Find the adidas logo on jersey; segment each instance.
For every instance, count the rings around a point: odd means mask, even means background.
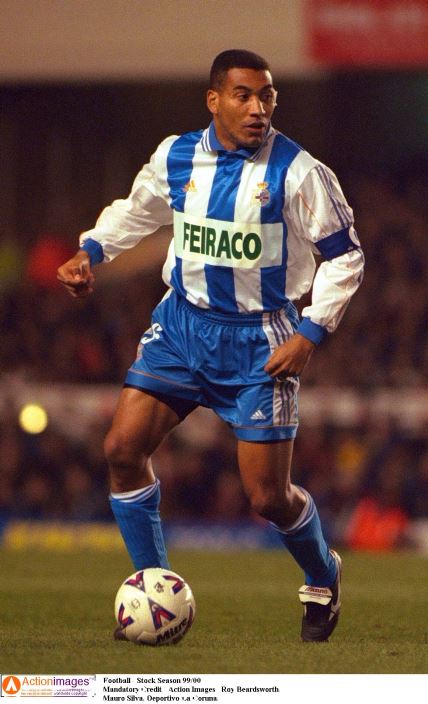
[[[257,409],[251,416],[251,420],[266,420],[266,417],[260,409]]]
[[[183,191],[187,193],[188,192],[197,192],[197,189],[195,183],[193,179],[190,179],[188,183],[187,182],[183,188]]]

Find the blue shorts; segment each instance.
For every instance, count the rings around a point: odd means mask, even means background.
[[[272,379],[263,368],[274,349],[294,334],[299,321],[297,312],[291,301],[280,311],[256,314],[225,315],[196,307],[173,291],[154,309],[151,327],[145,332],[138,347],[137,357],[127,374],[124,385],[141,389],[163,400],[175,410],[181,418],[199,405],[210,408],[230,425],[238,439],[250,441],[274,441],[294,438],[298,427],[298,414],[297,395],[300,381],[295,376],[283,380]]]

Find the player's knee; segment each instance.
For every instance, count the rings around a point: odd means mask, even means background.
[[[292,514],[292,498],[286,491],[284,495],[276,486],[256,490],[250,497],[251,508],[259,515],[266,520],[270,521],[278,525],[283,525],[288,522]]]
[[[273,489],[269,490],[256,490],[250,497],[251,508],[259,515],[269,521],[275,521],[275,516],[277,515],[279,507],[279,499],[276,493]]]
[[[128,469],[133,466],[138,467],[144,458],[144,454],[142,450],[126,436],[111,431],[106,437],[104,443],[104,451],[106,459],[110,467],[118,470],[122,469]]]

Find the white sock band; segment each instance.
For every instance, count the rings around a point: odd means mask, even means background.
[[[286,528],[282,528],[271,522],[271,524],[275,529],[284,534],[291,534],[296,532],[300,529],[304,527],[312,518],[315,510],[315,505],[311,496],[306,490],[301,487],[298,487],[306,497],[306,502],[301,512],[295,522],[290,526]]]

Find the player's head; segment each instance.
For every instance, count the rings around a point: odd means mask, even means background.
[[[215,58],[210,71],[210,85],[207,95],[207,107],[213,115],[218,140],[228,149],[237,149],[241,147],[256,148],[263,142],[276,104],[276,96],[268,63],[264,58],[250,51],[233,49],[222,52]]]

